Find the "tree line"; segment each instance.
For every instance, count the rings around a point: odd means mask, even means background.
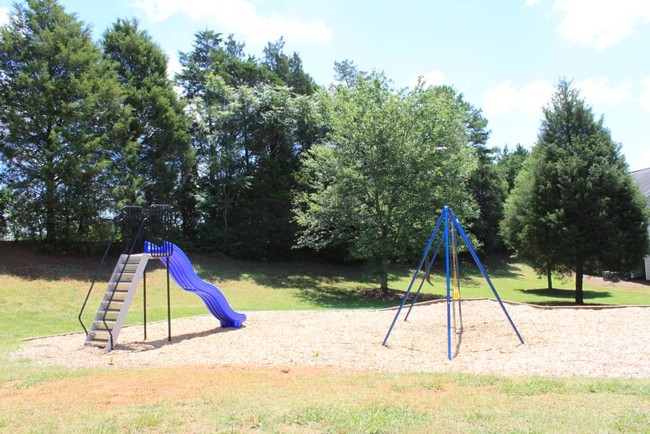
[[[519,144],[513,149],[488,147],[489,125],[481,112],[450,86],[427,86],[421,82],[409,89],[398,89],[384,73],[359,71],[352,61],[335,62],[333,84],[319,87],[303,67],[299,53],[285,54],[283,39],[268,43],[259,58],[246,53],[244,44],[213,30],[197,31],[192,50],[180,54],[181,69],[172,80],[167,76],[167,56],[135,20],[119,19],[94,43],[89,27],[54,0],[28,0],[15,6],[9,23],[0,30],[0,233],[8,239],[40,240],[55,247],[104,242],[110,236],[114,214],[124,205],[168,203],[179,213],[183,239],[195,249],[261,259],[288,257],[307,251],[319,251],[366,261],[374,268],[383,289],[387,289],[387,265],[392,261],[409,261],[417,257],[443,205],[449,205],[469,229],[476,244],[486,251],[511,249],[541,270],[559,271],[599,261],[582,259],[585,253],[571,253],[573,263],[560,260],[566,250],[557,244],[567,237],[533,236],[534,229],[557,232],[559,226],[541,225],[562,209],[559,202],[540,209],[536,222],[528,212],[549,195],[569,199],[560,181],[585,190],[620,177],[617,207],[628,201],[641,210],[620,214],[627,220],[596,228],[618,239],[616,252],[621,253],[648,217],[630,181],[620,151],[587,109],[579,121],[563,125],[581,130],[568,145],[557,122],[569,111],[559,95],[574,92],[561,80],[555,102],[543,112],[547,116],[532,154]],[[552,181],[532,182],[565,166],[569,157],[584,161]],[[631,220],[636,232],[620,237],[613,230]],[[610,266],[628,266],[640,249],[623,261],[608,261]],[[594,175],[592,155],[608,174]],[[596,206],[595,215],[614,203],[603,198]],[[593,177],[579,184],[572,181],[586,174]],[[542,161],[554,169],[537,169]],[[574,228],[585,236],[591,228]],[[558,188],[542,189],[549,182]]]

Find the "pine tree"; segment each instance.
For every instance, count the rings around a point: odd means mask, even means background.
[[[629,271],[638,265],[648,248],[648,218],[645,200],[629,174],[627,165],[620,151],[620,146],[611,139],[610,133],[604,126],[603,118],[597,119],[591,109],[567,81],[561,80],[550,103],[543,111],[544,115],[537,142],[531,154],[528,172],[530,179],[520,181],[513,192],[520,202],[518,207],[508,207],[508,221],[524,217],[518,231],[520,240],[515,242],[520,252],[527,247],[537,255],[536,267],[543,264],[554,269],[572,269],[575,274],[575,304],[583,304],[583,275],[589,270]],[[515,215],[516,209],[523,209],[523,216]]]
[[[113,207],[113,191],[120,185],[114,169],[124,147],[126,114],[122,105],[123,95],[115,74],[97,46],[91,40],[90,30],[73,15],[67,13],[56,0],[29,0],[24,4],[16,5],[10,23],[0,29],[0,123],[3,135],[0,150],[4,160],[4,179],[12,195],[13,223],[27,231],[23,236],[42,237],[51,242],[93,238],[104,212]]]
[[[123,193],[125,200],[130,203],[166,203],[175,205],[184,204],[181,211],[193,208],[191,195],[187,195],[191,177],[191,170],[194,164],[189,134],[189,122],[183,111],[183,105],[177,96],[167,75],[167,57],[146,32],[138,28],[138,23],[133,20],[118,20],[103,36],[102,44],[106,55],[115,62],[114,67],[126,93],[125,103],[131,112],[128,132],[130,141],[134,146],[124,163],[129,170],[122,170],[123,176],[134,180],[128,185],[131,189]],[[183,222],[190,224],[191,220],[184,211]]]

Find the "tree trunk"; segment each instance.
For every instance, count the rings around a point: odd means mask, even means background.
[[[54,171],[52,168],[53,164],[48,161],[48,163],[44,170],[45,191],[43,200],[45,209],[45,223],[46,241],[50,242],[55,240],[57,238],[56,217],[57,208],[56,205],[56,181]]]
[[[380,280],[380,286],[383,295],[387,295],[388,293],[388,274],[386,270],[381,271]]]
[[[552,278],[552,274],[550,266],[547,266],[546,270],[547,278],[547,287],[550,291],[551,290],[553,289]]]
[[[378,277],[380,278],[380,286],[382,293],[384,296],[388,294],[388,262],[386,259],[382,258],[378,259],[376,264]]]
[[[583,263],[579,262],[576,267],[575,278],[575,303],[578,305],[584,305],[583,292],[583,278],[584,274],[583,267]]]

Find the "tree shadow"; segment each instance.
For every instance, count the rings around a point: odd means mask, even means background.
[[[97,281],[105,283],[109,281],[111,275],[120,256],[120,253],[110,252],[106,257],[104,263],[100,266],[102,255],[82,255],[61,253],[57,254],[45,252],[39,249],[37,245],[17,242],[0,242],[0,275],[7,275],[31,281],[36,280],[58,281],[65,280],[74,280],[90,282],[98,270]],[[164,267],[160,261],[149,261],[146,271],[152,271]]]
[[[558,299],[562,300],[552,300],[536,302],[529,302],[529,304],[555,306],[559,306],[576,305],[573,301],[575,298],[575,289],[567,289],[555,288],[551,289],[545,288],[537,288],[535,289],[516,289],[516,291],[523,293],[537,296]],[[583,290],[583,299],[586,301],[613,297],[612,293],[608,291],[603,291]],[[600,303],[587,303],[590,304],[595,305]]]
[[[515,278],[524,276],[524,274],[520,269],[515,259],[504,254],[493,254],[484,258],[479,256],[482,265],[490,278]],[[459,274],[461,282],[466,284],[477,279],[483,279],[483,275],[472,256],[467,253],[459,256]],[[446,266],[444,258],[439,256],[431,267],[431,274],[446,276]]]
[[[317,287],[312,287],[304,288],[296,293],[296,297],[309,303],[325,309],[379,309],[393,307],[400,303],[404,295],[404,291],[389,289],[388,294],[383,295],[380,288],[372,288],[359,286],[346,289],[330,285],[324,285]],[[419,302],[443,298],[439,295],[425,294],[421,294],[417,297]],[[411,293],[407,301],[410,303],[415,293]]]

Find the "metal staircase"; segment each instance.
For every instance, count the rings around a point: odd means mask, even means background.
[[[122,254],[119,259],[112,274],[104,295],[91,326],[87,333],[85,344],[105,349],[109,351],[113,349],[125,320],[131,303],[150,256],[147,252],[140,254]]]

